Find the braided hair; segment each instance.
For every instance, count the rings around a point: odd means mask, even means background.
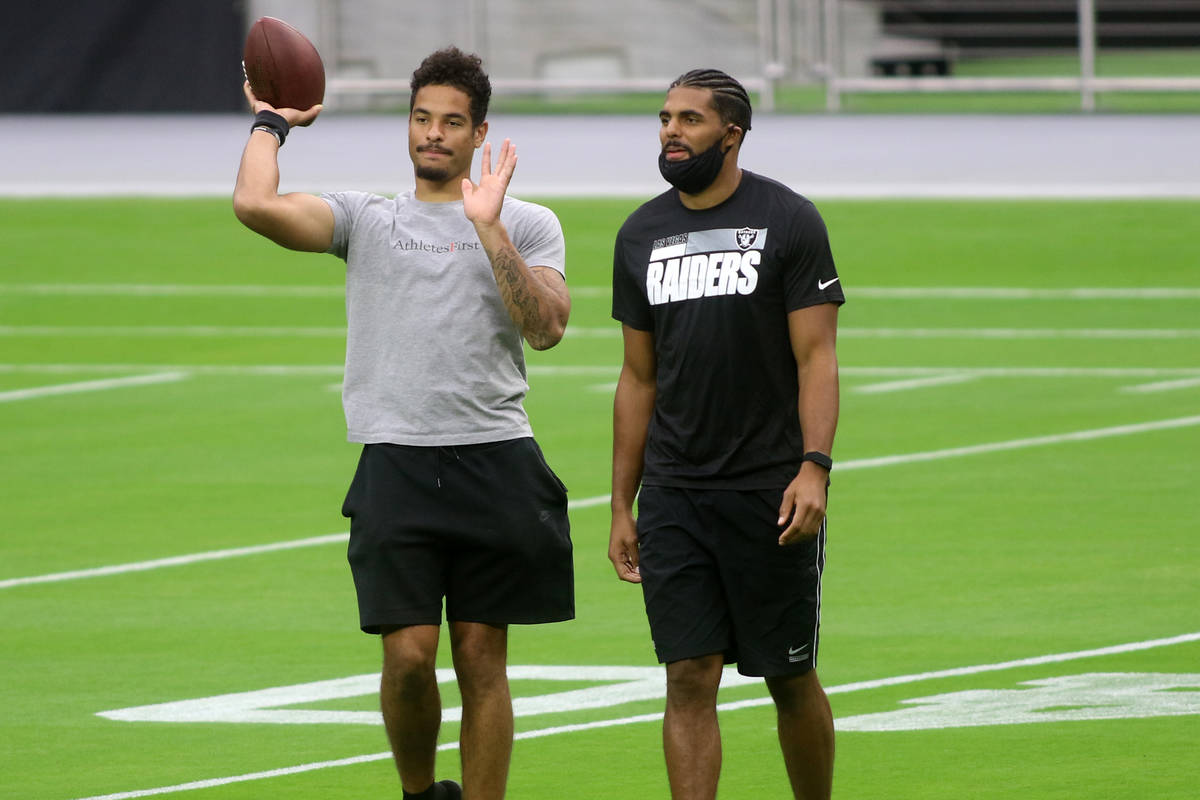
[[[668,88],[685,87],[711,90],[713,104],[722,122],[731,123],[742,129],[742,140],[750,129],[752,111],[749,95],[741,83],[723,71],[715,69],[694,69],[678,77]]]

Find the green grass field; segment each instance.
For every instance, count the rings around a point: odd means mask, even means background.
[[[1200,451],[1200,201],[821,201],[849,301],[841,313],[842,412],[833,473],[820,671],[839,722],[836,798],[1193,798],[1200,775],[1195,749],[1200,701],[1200,555],[1196,453]],[[344,343],[340,261],[285,252],[239,227],[225,200],[0,200],[0,791],[0,797],[34,800],[151,797],[327,799],[400,796],[369,686],[379,661],[378,642],[359,632],[338,510],[358,452],[346,442],[338,392]],[[621,348],[606,289],[613,234],[635,200],[554,200],[566,232],[574,306],[569,337],[553,351],[530,354],[529,410],[543,450],[572,491],[578,619],[562,625],[513,629],[510,664],[561,669],[521,671],[513,692],[523,698],[612,684],[592,667],[654,667],[639,591],[616,580],[607,561],[610,408]],[[542,713],[518,716],[510,798],[667,797],[652,676],[623,693],[566,695]],[[723,689],[723,798],[787,797],[770,708],[760,683]],[[99,713],[318,683],[319,687],[174,707],[178,721],[114,720]],[[446,722],[440,772],[457,776],[456,722]],[[339,694],[322,682],[367,675]],[[452,682],[443,701],[458,705]]]

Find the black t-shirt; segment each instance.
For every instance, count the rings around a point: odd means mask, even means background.
[[[745,170],[733,196],[714,208],[696,211],[684,207],[673,189],[647,202],[628,218],[618,233],[614,256],[613,317],[635,329],[653,332],[657,364],[657,392],[645,453],[643,484],[686,488],[767,489],[785,487],[797,473],[804,449],[798,414],[797,371],[788,333],[787,312],[819,304],[845,302],[823,222],[813,203],[781,184]]]

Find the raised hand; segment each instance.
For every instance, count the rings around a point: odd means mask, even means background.
[[[319,104],[305,110],[289,108],[276,108],[261,100],[253,92],[247,79],[242,87],[251,111],[256,114],[262,110],[272,111],[284,117],[290,127],[299,127],[311,125],[323,108],[323,105]]]
[[[501,148],[495,171],[492,170],[490,141],[483,146],[480,180],[478,185],[471,182],[469,178],[464,178],[462,182],[464,213],[469,220],[476,224],[490,225],[498,221],[506,192],[517,162],[516,149],[509,139],[505,139]]]

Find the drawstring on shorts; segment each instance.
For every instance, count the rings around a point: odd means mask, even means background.
[[[448,453],[457,461],[461,460],[458,454],[455,446],[439,446],[437,449],[437,455],[435,475],[435,479],[436,487],[440,489],[442,485],[441,482],[441,465],[444,459],[448,460],[449,456],[445,455]]]

